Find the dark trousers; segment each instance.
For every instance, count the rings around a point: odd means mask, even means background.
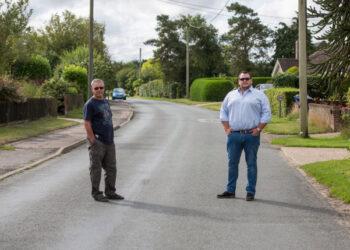
[[[102,168],[104,169],[105,173],[105,193],[106,195],[115,193],[116,190],[115,187],[117,171],[116,166],[116,159],[115,144],[105,144],[100,141],[96,139],[94,143],[89,145],[90,169],[90,177],[92,185],[92,196],[95,197],[103,193],[99,190]]]

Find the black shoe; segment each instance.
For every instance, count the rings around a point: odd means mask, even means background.
[[[115,194],[110,194],[105,196],[109,199],[119,200],[123,200],[125,198],[122,196],[117,194],[117,193],[113,193]]]
[[[217,198],[221,199],[222,198],[235,198],[235,194],[227,192],[228,191],[223,192],[222,194],[218,194],[217,197]]]
[[[103,195],[101,194],[96,196],[93,198],[97,201],[102,202],[108,202],[109,200]]]
[[[253,201],[255,197],[255,194],[251,193],[247,193],[246,197],[246,201]]]

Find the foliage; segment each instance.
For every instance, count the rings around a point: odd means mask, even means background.
[[[198,101],[222,101],[225,97],[227,93],[233,89],[233,83],[228,80],[214,78],[216,79],[208,78],[199,78],[201,79],[197,79],[192,83],[190,91],[190,96],[191,100]]]
[[[56,68],[54,73],[55,77],[61,77],[65,67],[73,64],[74,65],[79,66],[88,71],[89,59],[89,48],[85,46],[81,46],[70,52],[66,51],[60,58],[61,62]],[[115,76],[112,64],[109,58],[103,57],[96,51],[94,51],[93,59],[94,73],[94,78],[102,79],[105,83],[106,89],[112,89],[116,84]]]
[[[299,74],[299,67],[298,66],[294,66],[290,68],[285,72],[288,73],[297,74],[295,75]]]
[[[257,84],[268,83],[272,82],[272,77],[252,77],[253,81],[253,85],[256,86]]]
[[[184,90],[180,84],[175,82],[166,84],[163,80],[154,80],[150,82],[145,84],[144,84],[139,87],[139,95],[141,96],[154,97],[158,97],[177,98],[182,97]]]
[[[277,96],[279,95],[283,95],[283,100],[281,103],[281,115],[282,117],[286,117],[287,115],[291,110],[294,100],[294,96],[298,94],[299,93],[299,89],[293,88],[271,88],[265,91],[265,93],[269,100],[272,114],[277,115],[279,114],[279,101],[277,100]]]
[[[22,92],[23,97],[28,98],[34,98],[38,96],[39,91],[39,87],[35,84],[29,82],[25,82],[20,88],[21,94]]]
[[[157,79],[161,79],[165,76],[164,75],[161,70],[159,60],[158,60],[151,58],[144,63],[142,65],[141,73],[143,81],[146,82]]]
[[[306,173],[314,177],[320,183],[330,188],[330,196],[335,197],[341,198],[345,203],[350,203],[350,162],[349,158],[344,160],[335,160],[322,162],[318,162],[302,166]]]
[[[121,68],[116,74],[116,80],[117,86],[126,90],[129,94],[130,95],[134,95],[134,90],[133,83],[137,80],[138,72],[138,65],[134,62],[130,62],[125,64],[121,64]]]
[[[51,76],[51,69],[50,65],[49,60],[39,55],[32,55],[29,59],[22,61],[18,60],[12,67],[14,76],[19,77],[27,77],[32,80],[33,80],[39,85],[41,84],[47,79]]]
[[[76,83],[68,82],[62,79],[54,78],[51,79],[46,81],[45,81],[43,85],[40,87],[39,92],[40,97],[52,97],[58,100],[58,107],[59,107],[63,104],[64,96],[67,94],[74,94],[78,92],[77,90],[78,86]]]
[[[350,106],[350,88],[349,86],[346,97],[347,105],[349,108]]]
[[[17,45],[18,41],[23,34],[27,28],[28,21],[32,13],[32,9],[28,10],[28,0],[19,0],[14,2],[9,0],[5,0],[0,2],[0,59],[0,75],[6,72],[22,51],[19,51],[16,45]]]
[[[190,62],[189,61],[190,83],[194,78],[209,76],[213,76],[225,71],[225,66],[222,55],[217,32],[213,25],[208,25],[205,19],[199,15],[195,16],[182,16],[178,19],[172,20],[166,15],[159,15],[157,18],[157,26],[156,30],[158,34],[158,38],[149,40],[144,43],[147,45],[151,45],[155,46],[154,57],[160,64],[160,68],[164,75],[163,79],[167,82],[174,82],[185,83],[186,77],[186,35],[188,30]]]
[[[67,10],[60,15],[56,14],[52,15],[49,22],[44,29],[39,30],[40,35],[38,40],[45,45],[48,50],[54,52],[54,54],[58,56],[62,55],[66,51],[71,51],[75,49],[80,46],[88,46],[89,42],[89,18],[78,17],[71,12]],[[94,22],[94,35],[93,39],[94,49],[99,54],[103,56],[107,55],[106,45],[104,43],[105,25],[100,23]]]
[[[273,83],[275,88],[291,87],[292,88],[299,88],[299,79],[297,75],[290,73],[277,73],[273,78]]]
[[[296,58],[296,48],[295,50],[296,45],[296,41],[298,41],[298,17],[294,17],[291,25],[289,26],[281,21],[279,24],[280,27],[273,33],[273,42],[275,46],[275,52],[273,56],[274,63],[278,58]],[[307,42],[307,54],[310,55],[315,51],[315,46],[312,44],[311,33],[309,29],[307,29],[306,44]]]
[[[64,68],[63,73],[62,75],[64,80],[71,82],[75,82],[79,86],[80,92],[80,93],[84,94],[85,98],[86,99],[87,99],[88,93],[88,78],[87,71],[86,69],[76,65],[69,65]]]
[[[253,61],[264,61],[268,56],[267,51],[271,44],[267,38],[271,35],[271,31],[267,26],[262,24],[256,13],[251,9],[238,3],[233,3],[227,7],[228,12],[233,12],[233,16],[228,21],[230,30],[221,37],[224,44],[224,51],[226,58],[232,67],[232,72],[235,76],[242,70],[250,71],[254,68]]]
[[[349,27],[350,19],[350,5],[348,0],[331,1],[325,0],[317,0],[313,1],[318,5],[318,8],[312,7],[308,8],[309,14],[309,18],[318,18],[313,26],[317,27],[316,34],[320,34],[316,38],[317,40],[328,41],[322,48],[321,54],[327,55],[328,59],[318,64],[313,64],[312,66],[316,73],[320,74],[323,81],[327,83],[334,98],[340,100],[341,98],[341,86],[350,79],[346,69],[350,69],[350,61],[348,56],[350,53]]]
[[[0,101],[10,102],[15,101],[22,101],[22,97],[20,92],[19,89],[19,84],[13,80],[9,78],[0,76]]]
[[[139,88],[143,83],[142,79],[139,79],[135,80],[132,84],[132,85],[134,92],[135,95],[139,95]]]

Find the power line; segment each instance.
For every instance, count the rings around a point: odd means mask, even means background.
[[[209,23],[210,23],[216,19],[226,7],[230,1],[231,0],[228,0],[222,9],[217,13],[215,17],[210,20]]]
[[[189,3],[173,0],[157,0],[171,5],[174,5],[179,6],[191,9],[199,10],[201,11],[205,10],[208,14],[209,13],[213,13],[214,12],[210,11],[204,9],[215,10],[217,10],[222,12],[226,6],[222,9],[215,8],[197,4]],[[294,18],[288,17],[277,16],[265,15],[260,15],[258,16],[270,18],[286,19],[290,20]],[[220,13],[219,15],[224,16],[230,17],[230,16],[223,14]]]

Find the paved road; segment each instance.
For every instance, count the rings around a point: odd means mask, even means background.
[[[216,194],[223,191],[226,183],[226,171],[225,134],[217,121],[219,113],[201,108],[163,102],[156,102],[145,100],[129,100],[135,110],[134,119],[126,126],[118,130],[116,137],[118,161],[117,191],[126,197],[124,201],[104,203],[95,202],[89,195],[90,189],[87,152],[85,145],[67,154],[49,161],[38,167],[4,180],[0,184],[0,249],[9,249],[274,249],[350,249],[350,231],[341,224],[341,219],[326,202],[299,174],[294,168],[288,166],[281,157],[279,151],[262,142],[259,158],[260,163],[256,202],[245,202],[245,164],[242,162],[236,199],[224,200],[216,200]]]

